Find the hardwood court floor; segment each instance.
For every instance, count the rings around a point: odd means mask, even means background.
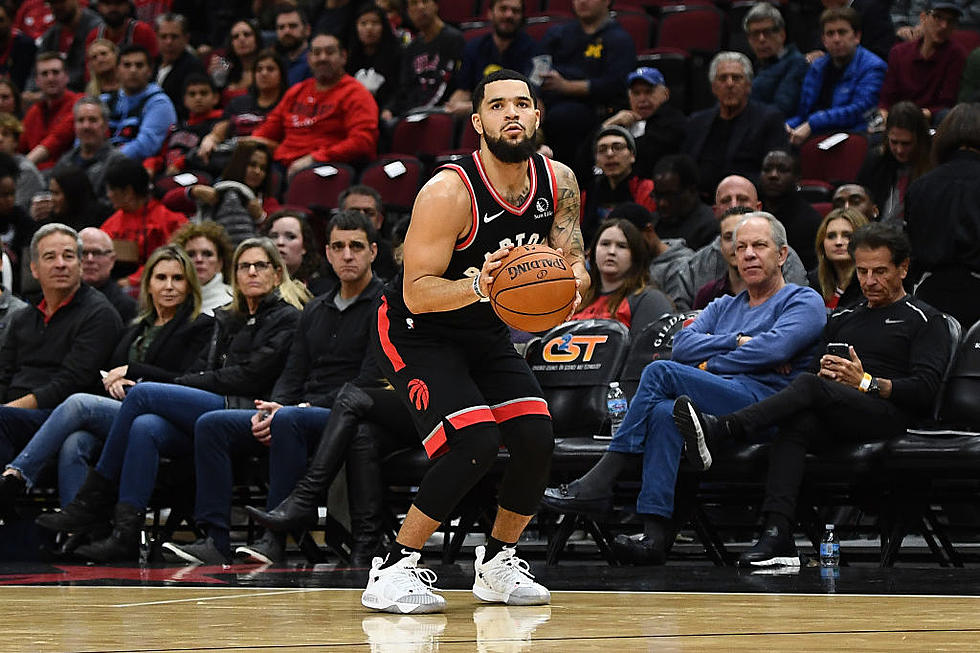
[[[39,651],[273,651],[369,651],[373,653],[453,653],[463,651],[514,653],[526,651],[808,651],[977,650],[980,646],[980,597],[734,593],[626,592],[554,592],[551,606],[518,608],[479,605],[468,591],[448,591],[449,610],[443,615],[399,616],[364,612],[359,603],[360,590],[304,587],[10,586],[0,588],[0,651]]]

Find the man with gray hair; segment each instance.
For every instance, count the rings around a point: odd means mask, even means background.
[[[630,470],[642,469],[642,485],[636,507],[644,522],[644,532],[635,536],[618,535],[612,545],[620,561],[641,564],[663,564],[676,533],[686,520],[684,515],[674,516],[674,490],[684,442],[672,418],[674,400],[684,394],[713,413],[728,413],[758,401],[787,386],[794,376],[808,367],[825,321],[824,303],[817,291],[785,282],[780,269],[787,256],[785,229],[773,215],[759,211],[747,214],[736,227],[734,237],[737,266],[747,288],[735,296],[717,298],[689,325],[675,335],[671,361],[657,360],[647,366],[624,419],[602,458],[586,475],[570,484],[546,490],[543,504],[564,512],[602,512],[611,506],[613,486],[620,475]]]
[[[754,69],[747,57],[741,53],[724,51],[715,55],[708,68],[712,91],[718,101],[715,106],[692,114],[688,120],[686,138],[681,150],[695,159],[699,166],[699,189],[705,198],[709,198],[723,177],[734,173],[754,180],[760,176],[762,159],[769,150],[787,147],[787,136],[780,111],[774,107],[750,99]]]
[[[84,171],[88,177],[94,191],[101,200],[106,198],[104,176],[106,168],[114,161],[124,159],[125,155],[110,144],[106,138],[109,119],[108,108],[98,98],[83,96],[77,100],[73,109],[74,134],[78,143],[61,157],[55,167],[56,173],[68,166],[74,166]]]
[[[779,10],[768,2],[757,2],[743,18],[743,28],[757,63],[757,72],[752,84],[751,99],[776,107],[786,116],[794,114],[798,107],[801,85],[808,68],[807,61],[795,44],[786,45],[786,35],[785,22]]]
[[[75,230],[61,223],[43,225],[35,232],[30,245],[30,272],[39,282],[43,297],[39,304],[25,308],[12,316],[5,341],[0,349],[0,442],[0,466],[10,462],[26,444],[56,406],[74,392],[101,392],[99,369],[103,369],[124,328],[118,314],[100,292],[81,283],[81,262],[82,242]],[[15,489],[17,494],[23,492],[23,481],[18,484],[4,476],[0,488],[0,494]]]

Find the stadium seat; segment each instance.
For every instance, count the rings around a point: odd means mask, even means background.
[[[452,115],[444,112],[421,112],[407,115],[397,122],[393,135],[391,152],[401,155],[417,156],[421,159],[431,159],[437,154],[452,148],[455,129],[455,123]]]
[[[826,181],[819,179],[801,179],[798,183],[798,189],[802,192],[804,199],[812,203],[821,202],[831,202],[834,190],[834,186]]]
[[[541,41],[545,34],[551,27],[562,24],[571,20],[571,15],[555,14],[548,15],[528,16],[525,25],[525,30],[531,38],[537,41]]]
[[[490,33],[493,28],[491,26],[483,24],[476,27],[462,30],[464,40],[468,42],[472,40],[483,36]]]
[[[631,37],[637,50],[649,48],[652,40],[656,21],[646,14],[632,11],[625,11],[617,5],[617,9],[614,13],[614,19]]]
[[[829,202],[815,202],[811,204],[812,208],[822,217],[826,216],[833,208],[833,203]]]
[[[288,185],[283,204],[311,209],[318,207],[329,210],[336,208],[338,195],[353,183],[354,177],[354,171],[349,165],[338,163],[327,163],[303,170],[293,176]]]
[[[819,145],[831,136],[826,134],[810,138],[801,148],[800,162],[803,178],[823,180],[835,186],[845,183],[854,183],[865,159],[868,147],[867,138],[861,134],[851,133],[842,141],[827,149],[821,149]]]
[[[712,6],[689,5],[663,6],[661,13],[656,47],[673,47],[713,54],[721,49],[722,45],[723,17],[722,13]]]
[[[628,397],[632,397],[635,393],[643,371],[650,362],[657,360],[670,360],[673,340],[677,332],[696,318],[700,311],[690,311],[665,315],[648,325],[632,340],[620,378],[621,384]]]
[[[153,191],[154,195],[157,199],[161,199],[170,191],[176,188],[185,188],[197,184],[212,185],[213,179],[208,173],[201,171],[188,171],[172,176],[160,177],[153,182]]]
[[[481,0],[455,0],[451,2],[440,3],[439,10],[439,16],[442,20],[455,25],[474,20],[479,20]]]
[[[368,165],[361,174],[360,182],[376,190],[380,193],[385,206],[397,211],[409,211],[412,205],[423,180],[423,165],[417,158],[406,156],[382,156],[380,159]]]
[[[954,31],[952,38],[953,41],[960,44],[968,54],[980,46],[980,32],[969,29],[958,29]]]

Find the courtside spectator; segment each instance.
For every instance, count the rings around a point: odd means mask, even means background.
[[[159,61],[157,66],[155,80],[171,100],[179,118],[186,119],[188,115],[182,104],[185,79],[193,73],[205,73],[203,65],[194,52],[189,47],[190,36],[186,17],[180,14],[170,13],[158,16],[155,22],[155,28],[159,51]]]
[[[183,99],[183,104],[188,117],[178,123],[168,136],[160,158],[152,162],[144,161],[144,166],[158,173],[162,170],[163,174],[169,176],[176,175],[188,167],[188,156],[195,152],[203,137],[210,133],[214,125],[221,120],[223,113],[220,109],[216,108],[220,98],[218,89],[211,78],[204,74],[194,73],[186,77]]]
[[[358,184],[344,190],[338,197],[338,209],[343,210],[352,210],[360,212],[368,218],[378,234],[377,244],[378,250],[371,267],[376,275],[385,281],[392,281],[400,269],[394,258],[392,240],[383,235],[385,216],[383,202],[380,194],[374,189],[368,186]]]
[[[735,254],[734,231],[745,215],[754,212],[750,208],[740,205],[727,208],[719,220],[720,236],[720,250],[728,264],[726,271],[719,278],[709,281],[696,290],[691,308],[700,311],[717,298],[725,296],[734,296],[746,289],[746,285],[739,272]]]
[[[636,144],[634,169],[639,176],[646,178],[652,177],[654,164],[663,156],[678,153],[686,134],[686,118],[682,112],[668,104],[670,93],[662,73],[657,68],[641,67],[629,73],[626,80],[628,88],[629,108],[618,111],[602,123],[602,128],[618,125],[626,128],[633,137]]]
[[[189,222],[185,224],[173,234],[171,242],[183,248],[191,259],[201,286],[201,312],[207,315],[214,315],[215,310],[228,305],[234,298],[233,289],[225,280],[234,278],[231,267],[234,250],[224,229],[212,221],[206,220],[198,223]]]
[[[263,46],[262,36],[256,23],[252,20],[237,20],[232,26],[226,41],[223,55],[214,55],[207,71],[221,91],[221,105],[226,106],[233,98],[246,94],[254,82],[253,71],[256,59]]]
[[[113,163],[107,168],[105,178],[109,199],[116,211],[101,225],[101,229],[109,235],[117,245],[122,241],[130,264],[142,265],[156,248],[167,243],[172,235],[187,219],[181,214],[171,211],[150,195],[148,172],[137,162],[128,158]],[[142,271],[141,267],[126,279],[120,279],[121,284],[138,285]]]
[[[851,237],[858,229],[868,223],[867,218],[857,208],[832,209],[825,217],[818,228],[815,242],[818,265],[808,273],[809,285],[822,295],[827,308],[831,311],[853,305],[864,299],[856,273],[854,261],[848,250]]]
[[[446,103],[446,110],[457,115],[468,117],[472,112],[472,92],[482,78],[493,71],[503,68],[531,75],[532,57],[538,53],[538,46],[524,29],[524,0],[490,0],[487,12],[491,28],[490,33],[468,41],[464,48],[459,72],[456,78],[456,89]]]
[[[377,153],[378,125],[378,108],[369,91],[344,71],[347,52],[334,35],[318,34],[313,38],[308,55],[314,77],[291,87],[263,123],[253,132],[252,137],[274,148],[274,159],[285,168],[288,176],[313,165],[330,161],[345,162],[359,162],[373,159]]]
[[[636,52],[632,38],[610,15],[610,0],[593,0],[589,2],[578,2],[573,5],[576,19],[550,28],[541,40],[541,53],[550,55],[552,68],[542,76],[541,93],[545,105],[543,130],[556,159],[571,164],[582,135],[591,131],[605,111],[623,106],[626,77],[635,66]]]
[[[39,225],[51,222],[60,222],[80,231],[88,227],[101,225],[112,211],[108,203],[100,202],[94,193],[89,180],[84,171],[71,165],[58,167],[53,170],[48,182],[49,199],[37,195],[30,207],[30,215]]]
[[[323,276],[323,258],[317,247],[316,240],[311,226],[302,213],[288,209],[283,209],[268,217],[261,232],[274,242],[287,270],[292,278],[304,284],[314,296],[319,296],[333,288],[333,281]]]
[[[142,46],[134,45],[123,49],[120,55],[119,68],[120,89],[115,94],[104,94],[101,98],[110,108],[109,130],[112,144],[128,157],[141,161],[158,153],[171,127],[176,124],[177,114],[173,104],[159,85],[150,82],[152,71],[149,55]]]
[[[35,164],[17,151],[23,131],[23,125],[19,120],[9,113],[0,113],[0,151],[12,157],[18,164],[20,171],[17,181],[15,200],[16,204],[25,210],[29,210],[34,195],[44,189],[45,185],[44,179]]]
[[[71,147],[73,135],[72,107],[81,94],[68,90],[68,78],[65,68],[65,60],[59,52],[42,52],[37,58],[35,69],[35,79],[42,96],[41,100],[30,107],[25,115],[23,123],[24,127],[20,142],[20,151],[41,170],[52,168],[61,155]]]
[[[649,280],[649,251],[639,230],[630,220],[622,218],[612,218],[601,222],[589,247],[589,270],[591,284],[583,297],[577,311],[571,316],[571,320],[598,319],[614,319],[629,327],[631,335],[636,336],[648,325],[663,315],[674,311],[673,301]]]
[[[891,16],[898,38],[903,41],[915,40],[922,37],[921,12],[929,10],[929,0],[891,0]],[[959,24],[962,29],[976,30],[980,29],[980,5],[970,0],[959,0],[956,4],[962,13]]]
[[[860,44],[862,23],[860,15],[851,7],[826,9],[819,18],[827,54],[813,63],[804,80],[797,114],[786,121],[791,144],[799,146],[813,135],[837,130],[864,132],[868,125],[868,111],[877,106],[887,63]]]
[[[10,7],[7,3],[0,3],[0,75],[7,77],[15,83],[17,87],[23,89],[28,81],[35,59],[36,47],[34,39],[15,27],[13,23],[14,16]]]
[[[699,248],[709,243],[718,233],[717,222],[709,206],[700,199],[698,188],[698,174],[697,165],[691,157],[684,155],[669,155],[660,159],[654,169],[654,198],[657,210],[654,221],[657,226],[657,233],[663,238],[683,238],[691,248]]]
[[[97,98],[83,96],[77,100],[73,109],[73,119],[74,134],[77,144],[63,155],[54,168],[54,173],[66,166],[77,167],[85,172],[97,197],[104,200],[106,196],[104,177],[107,166],[127,156],[106,139],[109,121],[108,108]]]
[[[980,318],[980,302],[974,301],[980,291],[980,239],[976,235],[980,230],[980,136],[980,103],[964,103],[953,108],[940,125],[933,142],[933,157],[936,167],[911,183],[905,197],[905,219],[907,233],[912,244],[910,281],[915,285],[915,296],[937,309],[955,317],[964,325],[971,325]]]
[[[86,39],[86,48],[97,39],[105,39],[111,41],[120,48],[130,44],[139,44],[146,48],[153,58],[158,55],[157,39],[152,27],[145,22],[130,17],[133,8],[130,0],[98,0],[94,4],[94,8],[99,14],[103,20],[102,24],[90,31]]]
[[[97,228],[87,227],[78,232],[82,243],[82,282],[103,294],[119,315],[124,325],[129,325],[136,316],[138,305],[136,299],[124,292],[112,278],[111,274],[116,258],[112,240],[106,233]]]
[[[855,30],[859,32],[858,37],[862,46],[883,60],[887,60],[889,51],[896,40],[895,30],[888,10],[889,0],[820,0],[824,10],[852,8],[858,15],[860,27]],[[827,44],[822,42],[823,28],[822,24],[808,36],[808,46],[807,59],[811,63],[825,54],[821,47],[827,49]]]
[[[355,32],[348,49],[347,72],[366,87],[374,96],[378,106],[385,106],[397,89],[401,63],[402,50],[399,42],[394,34],[383,10],[375,4],[362,4],[355,14]]]
[[[879,208],[872,199],[867,189],[858,184],[844,184],[836,189],[832,197],[832,204],[835,209],[848,208],[854,208],[861,212],[870,221],[877,221],[879,217]]]
[[[408,0],[407,12],[418,33],[402,54],[397,92],[382,109],[381,118],[387,122],[416,110],[435,109],[445,103],[454,87],[465,42],[460,31],[442,21],[438,13],[439,8],[437,0]]]
[[[113,93],[119,89],[118,71],[119,55],[119,47],[114,43],[105,39],[95,39],[88,47],[86,53],[88,65],[89,80],[85,88],[85,95],[98,97],[105,93]]]
[[[65,67],[68,77],[68,87],[74,92],[83,92],[86,81],[86,40],[90,32],[103,23],[101,16],[91,9],[81,7],[78,0],[58,0],[49,4],[55,21],[39,39],[38,52],[57,52],[64,55]]]
[[[763,160],[759,189],[763,210],[773,214],[780,220],[787,232],[788,243],[799,255],[805,269],[810,271],[816,264],[816,260],[813,245],[821,217],[798,189],[800,170],[798,158],[784,150],[775,150],[768,153]]]
[[[309,23],[302,9],[292,4],[283,4],[276,7],[275,22],[276,41],[275,48],[284,58],[288,65],[287,86],[293,86],[310,77],[312,73],[310,67],[307,54],[308,42],[311,32]]]
[[[904,218],[904,198],[909,184],[932,168],[930,155],[931,143],[928,120],[919,107],[907,100],[894,105],[886,120],[884,142],[870,150],[856,180],[868,190],[874,203],[880,208],[880,220],[902,222]]]
[[[67,225],[50,224],[42,227],[34,234],[30,246],[31,272],[40,285],[43,297],[39,304],[21,311],[14,316],[9,327],[6,340],[0,350],[0,433],[0,464],[5,465],[23,448],[55,407],[73,393],[93,391],[99,387],[99,370],[104,368],[122,330],[122,324],[118,314],[99,292],[82,284],[80,257],[82,246],[77,233]]]
[[[746,55],[735,52],[720,52],[710,61],[708,74],[712,91],[717,101],[716,106],[693,113],[687,121],[687,133],[681,151],[697,160],[699,172],[699,188],[703,197],[710,197],[723,177],[734,174],[758,180],[763,157],[771,150],[786,147],[787,142],[782,113],[774,107],[750,99],[753,69]]]
[[[797,111],[802,82],[808,67],[807,61],[794,43],[786,44],[786,29],[785,22],[779,10],[768,2],[759,2],[750,9],[743,20],[742,26],[756,60],[756,73],[752,83],[751,99],[774,106],[785,116],[792,115]]]

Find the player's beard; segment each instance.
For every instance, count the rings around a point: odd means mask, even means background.
[[[537,146],[534,136],[526,137],[515,145],[505,140],[502,136],[498,138],[493,138],[485,133],[484,138],[490,151],[496,158],[505,163],[520,163],[526,161],[537,150]]]

